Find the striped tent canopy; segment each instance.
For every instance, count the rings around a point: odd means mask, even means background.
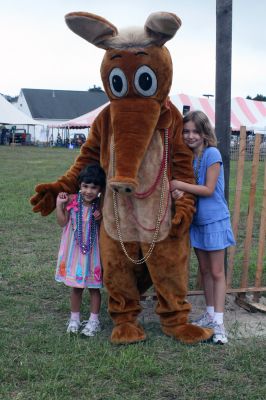
[[[236,97],[231,100],[231,126],[232,130],[239,130],[241,126],[245,126],[251,130],[266,130],[266,102],[248,100],[240,97]],[[184,94],[170,96],[172,102],[179,110],[182,114],[184,106],[189,106],[191,111],[194,110],[200,110],[207,114],[213,126],[215,125],[215,98],[199,97],[195,97]]]
[[[240,130],[240,126],[246,126],[247,129],[261,131],[266,131],[266,102],[249,100],[239,97],[234,97],[231,102],[231,126],[232,130]],[[190,108],[190,110],[200,110],[207,114],[213,126],[215,125],[215,102],[214,98],[200,97],[195,97],[184,94],[179,94],[170,96],[172,103],[178,108],[181,113],[183,113],[183,107],[186,106]],[[81,116],[58,125],[53,125],[53,127],[60,128],[81,128],[90,127],[97,116],[109,103],[109,102]]]

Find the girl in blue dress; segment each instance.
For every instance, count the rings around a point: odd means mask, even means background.
[[[172,198],[181,197],[183,192],[188,192],[197,196],[196,211],[190,229],[190,239],[199,263],[200,272],[202,279],[206,304],[206,312],[193,322],[198,325],[205,327],[212,327],[214,330],[213,343],[226,344],[228,340],[223,321],[226,287],[224,261],[225,248],[235,245],[235,242],[231,226],[229,209],[224,194],[224,174],[222,158],[217,146],[217,140],[213,129],[207,116],[202,111],[191,111],[183,119],[184,124],[183,137],[186,144],[194,153],[194,159],[193,164],[196,184],[191,184],[175,180],[171,182]]]

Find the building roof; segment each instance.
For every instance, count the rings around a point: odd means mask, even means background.
[[[60,119],[70,119],[75,118],[100,106],[108,101],[108,99],[104,91],[98,88],[94,88],[87,91],[52,90],[48,89],[33,89],[23,88],[22,91],[30,111],[33,119],[49,119],[53,120]]]

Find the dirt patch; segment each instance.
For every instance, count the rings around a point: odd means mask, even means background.
[[[224,322],[230,338],[235,338],[237,339],[253,337],[261,337],[266,336],[266,313],[260,312],[249,312],[235,303],[235,295],[227,295],[226,298]],[[143,324],[150,322],[159,322],[159,319],[154,310],[156,303],[153,299],[148,298],[142,302],[143,310],[140,316],[140,320]],[[192,310],[190,314],[190,318],[193,319],[201,314],[205,308],[204,296],[189,296],[188,300],[192,305]],[[262,297],[260,300],[260,304],[266,305],[266,298]],[[251,297],[246,298],[251,301]]]

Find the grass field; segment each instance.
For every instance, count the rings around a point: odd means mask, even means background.
[[[197,399],[226,400],[246,399],[263,400],[266,396],[265,378],[266,352],[264,339],[253,338],[242,340],[232,339],[227,346],[216,346],[208,344],[185,346],[163,335],[158,324],[154,322],[144,324],[149,339],[144,343],[127,346],[113,346],[107,341],[113,327],[106,311],[106,295],[103,290],[102,320],[105,328],[98,337],[87,339],[68,337],[65,332],[69,309],[69,289],[53,281],[61,228],[56,225],[54,214],[44,218],[31,212],[28,200],[36,183],[53,181],[65,172],[77,154],[76,150],[16,147],[0,146],[0,168],[1,173],[0,190],[0,314],[1,318],[0,337],[0,400],[126,400],[188,400]],[[85,299],[82,310],[83,316],[87,318],[88,300]],[[248,194],[241,200],[247,203]]]

